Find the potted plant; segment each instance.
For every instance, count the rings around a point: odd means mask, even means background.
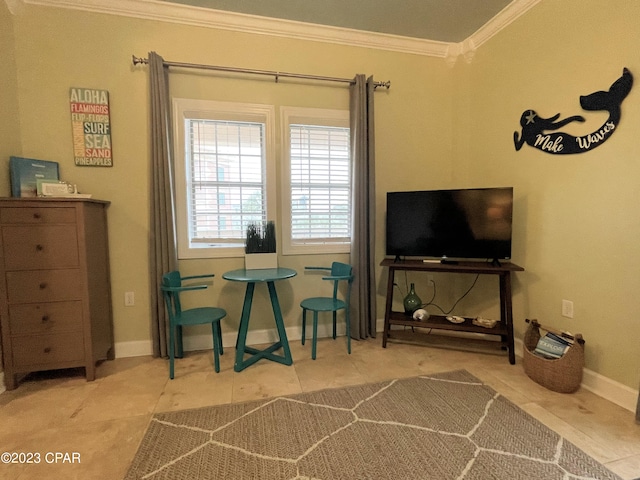
[[[250,223],[247,227],[246,233],[245,254],[245,269],[254,269],[277,268],[276,238],[275,225],[273,221],[259,223]]]

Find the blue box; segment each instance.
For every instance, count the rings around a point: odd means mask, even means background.
[[[59,181],[59,164],[56,162],[10,156],[10,170],[11,192],[13,197],[37,197],[37,180],[44,180]]]

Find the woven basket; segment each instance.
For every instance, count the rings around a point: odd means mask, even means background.
[[[584,340],[580,334],[576,334],[574,343],[560,359],[549,359],[543,358],[533,353],[541,336],[539,328],[545,329],[535,320],[528,321],[529,325],[524,338],[523,360],[525,373],[533,380],[543,386],[553,391],[561,393],[572,393],[578,390],[582,381],[584,362]]]

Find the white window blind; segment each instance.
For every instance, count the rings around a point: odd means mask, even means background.
[[[187,171],[188,219],[189,236],[192,243],[202,242],[219,244],[234,243],[244,239],[247,223],[266,221],[265,147],[264,149],[265,125],[261,123],[194,119],[185,119]]]
[[[298,124],[289,124],[290,153],[291,239],[293,243],[303,244],[346,243],[350,241],[351,233],[351,194],[350,137],[348,128]]]

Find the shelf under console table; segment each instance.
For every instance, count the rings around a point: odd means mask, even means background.
[[[462,261],[454,263],[435,263],[418,260],[402,260],[386,259],[381,262],[381,266],[389,268],[383,338],[382,346],[386,349],[387,341],[392,334],[391,325],[398,325],[439,330],[444,330],[500,336],[502,344],[507,350],[510,364],[515,364],[514,339],[512,309],[511,272],[524,271],[522,267],[510,262],[495,265],[485,262]],[[499,275],[500,305],[500,321],[492,329],[474,325],[471,318],[465,318],[465,322],[456,324],[450,322],[442,315],[432,315],[425,321],[417,321],[403,312],[392,311],[395,276],[396,271],[416,271],[491,275]]]

